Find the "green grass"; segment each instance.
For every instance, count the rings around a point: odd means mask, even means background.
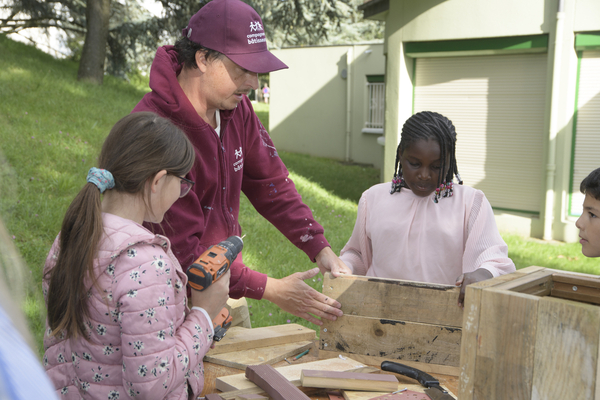
[[[64,60],[57,60],[28,46],[13,42],[0,34],[0,165],[0,214],[26,264],[29,288],[23,307],[40,348],[43,331],[44,307],[41,298],[41,284],[43,263],[51,244],[59,230],[64,213],[73,198],[83,185],[88,169],[94,165],[103,140],[115,122],[130,112],[146,91],[146,85],[135,86],[107,76],[102,87],[76,82],[77,64]],[[355,221],[356,205],[362,191],[379,181],[379,171],[359,165],[346,165],[332,160],[282,152],[281,157],[289,168],[290,174],[305,202],[313,211],[316,218],[323,226],[334,251],[338,253],[350,235]],[[273,226],[259,216],[247,200],[243,198],[240,213],[240,221],[246,233],[244,259],[250,267],[277,278],[314,267],[303,253],[290,244]],[[512,235],[504,235],[512,257],[519,268],[531,265],[537,265],[559,269],[600,274],[599,260],[582,257],[579,244],[549,244]],[[311,324],[283,312],[267,301],[251,301],[251,319],[255,327],[293,322],[314,328]],[[264,125],[268,127],[268,105],[257,103],[255,108]],[[319,275],[307,283],[320,291],[323,285]]]

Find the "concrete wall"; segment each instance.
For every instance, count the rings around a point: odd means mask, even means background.
[[[577,55],[574,48],[574,37],[577,32],[600,31],[600,0],[565,0],[563,12],[557,15],[558,0],[419,0],[394,0],[389,2],[389,9],[385,15],[386,31],[384,52],[386,56],[386,101],[384,181],[392,179],[396,148],[400,138],[400,132],[403,122],[411,115],[413,98],[413,59],[405,55],[404,43],[418,41],[437,41],[453,39],[469,39],[548,34],[548,49],[546,114],[544,123],[545,141],[539,145],[544,147],[545,180],[540,197],[543,205],[539,220],[505,213],[497,213],[497,220],[500,227],[526,235],[576,242],[578,233],[574,225],[575,218],[566,216],[570,172],[571,150],[577,69]],[[557,16],[561,22],[557,36]]]
[[[384,75],[385,61],[383,54],[383,44],[362,44],[356,45],[308,47],[271,50],[274,54],[291,68],[270,74],[270,83],[271,95],[270,101],[269,132],[277,148],[281,150],[373,165],[378,168],[383,167],[383,147],[377,143],[377,135],[362,133],[368,107],[367,100],[367,85],[366,75]]]

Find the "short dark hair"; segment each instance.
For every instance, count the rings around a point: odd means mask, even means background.
[[[209,61],[218,59],[222,57],[223,53],[205,47],[188,39],[187,37],[181,37],[174,45],[176,51],[178,55],[178,63],[183,64],[184,68],[189,68],[196,69],[198,68],[195,57],[197,52],[201,51],[205,53],[205,58]]]
[[[585,178],[583,180],[580,185],[580,189],[581,193],[585,194],[589,194],[597,200],[600,200],[600,168],[598,168],[593,171]]]

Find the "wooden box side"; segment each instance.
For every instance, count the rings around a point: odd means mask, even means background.
[[[323,286],[323,293],[340,302],[345,315],[349,315],[432,324],[456,327],[462,327],[463,311],[457,305],[460,289],[455,286],[432,284],[402,280],[351,275],[333,278],[331,274],[326,274]]]
[[[482,307],[482,297],[485,290],[518,281],[522,284],[538,277],[538,274],[543,274],[546,269],[542,267],[532,266],[517,271],[511,274],[502,275],[498,277],[480,282],[467,286],[465,298],[465,308],[463,322],[462,342],[461,340],[459,399],[470,400],[475,399],[476,380],[479,368],[478,361],[478,356],[481,344],[479,335],[480,327],[493,315],[485,315],[490,312]],[[510,318],[510,315],[504,315],[503,318]],[[494,328],[498,325],[492,321]]]
[[[550,297],[542,297],[539,302],[538,311],[532,398],[549,399],[561,399],[565,398],[580,399],[599,399],[598,393],[598,362],[600,323],[600,307],[594,305]]]
[[[461,329],[457,328],[427,324],[346,315],[338,319],[335,329],[323,329],[320,338],[320,349],[350,354],[354,358],[353,354],[360,354],[368,356],[382,357],[388,360],[409,361],[431,364],[447,365],[458,367],[460,360]]]

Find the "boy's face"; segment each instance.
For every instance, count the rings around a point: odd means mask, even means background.
[[[580,242],[582,245],[582,253],[588,257],[600,257],[600,200],[598,200],[586,193],[583,205],[583,213],[576,223],[576,227],[580,230]]]

